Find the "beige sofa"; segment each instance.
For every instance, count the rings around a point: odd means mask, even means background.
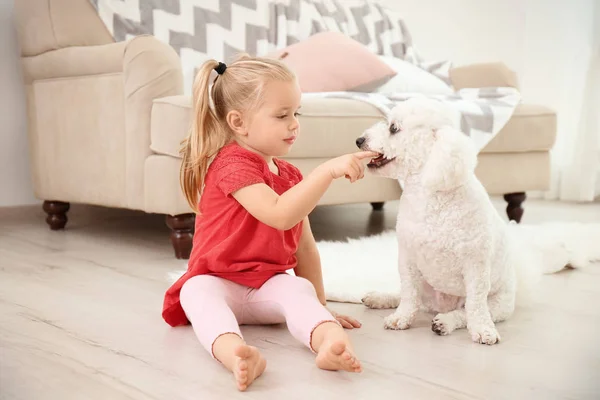
[[[190,99],[182,95],[182,76],[178,57],[172,48],[150,36],[142,36],[123,42],[115,43],[88,0],[15,0],[16,18],[22,57],[22,67],[27,96],[28,128],[34,189],[37,197],[43,200],[51,229],[64,229],[70,202],[140,210],[150,213],[165,214],[177,258],[188,258],[195,219],[179,188],[179,144],[186,132],[190,115]],[[510,219],[520,220],[526,190],[546,190],[549,185],[549,152],[555,140],[556,114],[540,105],[521,105],[507,125],[480,154],[477,174],[490,194],[504,194],[509,204],[507,209]],[[366,103],[344,99],[311,99],[303,102],[302,134],[288,157],[305,175],[326,159],[356,150],[354,143],[363,130],[382,117],[378,110]],[[368,176],[354,185],[338,179],[320,201],[320,205],[367,202],[377,209],[386,201],[399,198],[401,191],[397,181]],[[516,75],[500,63],[455,68],[451,75],[454,87],[517,86]]]

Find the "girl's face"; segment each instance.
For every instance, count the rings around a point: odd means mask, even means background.
[[[301,92],[297,82],[293,81],[271,81],[266,84],[263,91],[262,105],[251,115],[244,119],[244,134],[237,136],[243,145],[267,158],[287,155],[299,134],[298,112],[300,108]]]

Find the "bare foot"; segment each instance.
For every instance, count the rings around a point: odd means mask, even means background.
[[[316,363],[319,368],[326,370],[343,370],[351,372],[361,372],[362,368],[360,362],[356,358],[349,350],[343,341],[337,341],[333,342],[325,342],[320,346],[318,354],[316,358]]]
[[[257,348],[243,344],[236,347],[234,351],[236,358],[233,369],[233,373],[236,380],[237,386],[240,391],[245,391],[251,383],[263,373],[266,367],[266,361],[257,350]]]

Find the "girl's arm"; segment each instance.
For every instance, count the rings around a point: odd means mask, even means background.
[[[319,166],[299,183],[280,196],[264,183],[250,185],[233,192],[232,195],[250,214],[263,223],[279,230],[286,230],[290,229],[304,219],[314,208],[334,179],[345,176],[353,182],[363,177],[364,167],[360,160],[373,157],[378,153],[366,151],[347,155],[333,159]]]
[[[304,278],[310,281],[315,288],[319,301],[325,306],[327,305],[322,276],[321,262],[318,250],[310,225],[308,217],[304,217],[303,228],[299,245],[296,255],[297,259],[297,265],[294,271],[297,276]],[[343,315],[339,315],[331,310],[329,310],[342,326],[349,329],[358,328],[362,325],[356,319]]]
[[[310,226],[309,219],[307,216],[303,222],[303,228],[299,245],[296,253],[297,265],[294,269],[296,276],[302,277],[310,281],[315,288],[318,298],[322,305],[327,306],[322,276],[322,272],[320,256]]]

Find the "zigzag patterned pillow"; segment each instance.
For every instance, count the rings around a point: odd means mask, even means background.
[[[254,55],[264,55],[305,39],[318,32],[329,31],[341,32],[361,43],[376,54],[396,57],[426,67],[415,51],[408,29],[398,14],[371,0],[204,0],[200,1],[194,0],[90,0],[116,41],[121,41],[140,34],[151,34],[173,47],[181,57],[186,95],[190,93],[196,68],[209,58],[228,61],[238,53],[245,52]],[[434,63],[432,68],[424,68],[433,73],[441,66]],[[442,79],[448,80],[447,74],[441,73]]]

